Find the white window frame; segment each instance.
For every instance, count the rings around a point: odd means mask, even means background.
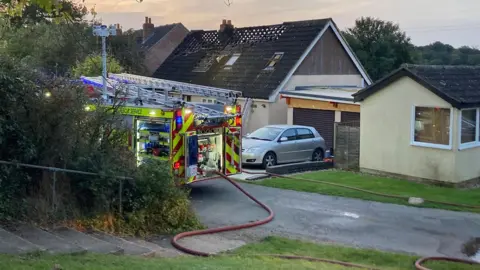
[[[458,140],[459,150],[469,149],[470,148],[479,147],[480,145],[479,134],[480,136],[480,127],[479,129],[480,123],[480,118],[479,120],[480,114],[480,108],[467,108],[469,109],[465,109],[459,110],[458,123]],[[461,142],[462,130],[462,112],[469,110],[476,110],[476,126],[475,141],[471,142],[463,143]]]
[[[241,55],[240,53],[234,53],[225,64],[226,67],[230,67],[234,65],[234,64],[238,59]]]
[[[268,62],[267,61],[267,66],[263,69],[266,70],[273,70],[278,63],[283,57],[284,56],[284,52],[275,52]],[[280,57],[280,59],[274,62],[274,61],[275,56],[279,55]],[[276,63],[272,66],[269,66],[272,64],[270,63]]]
[[[453,128],[452,130],[454,117],[453,114],[453,109],[448,107],[432,106],[426,105],[413,105],[411,109],[411,120],[410,118],[411,124],[410,145],[415,146],[430,148],[449,150],[452,150],[453,134]],[[431,143],[417,142],[415,140],[415,108],[417,107],[430,108],[448,109],[450,110],[450,114],[449,137],[449,144],[447,145]]]

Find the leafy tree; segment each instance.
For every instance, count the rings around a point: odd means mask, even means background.
[[[132,29],[130,29],[118,36],[111,37],[108,39],[107,48],[110,54],[114,56],[120,63],[127,73],[145,74],[146,69],[144,62],[145,56],[144,52],[138,43],[137,38],[138,34]]]
[[[41,2],[39,3],[34,2],[25,4],[21,10],[15,10],[12,12],[7,12],[6,15],[12,24],[17,27],[26,25],[30,25],[40,23],[51,23],[56,20],[67,19],[71,21],[78,22],[82,21],[84,17],[88,14],[88,10],[86,6],[81,3],[66,0],[58,1],[58,6],[54,6],[50,9],[46,8]],[[16,5],[12,5],[13,9],[21,7],[22,5],[17,3]]]
[[[99,55],[92,55],[86,57],[83,61],[78,63],[73,69],[73,74],[75,77],[86,76],[102,76],[102,57]],[[107,73],[119,73],[123,71],[123,69],[119,62],[114,58],[110,56],[107,56]]]
[[[15,58],[20,62],[24,62],[48,74],[53,74],[59,76],[65,75],[77,62],[83,59],[95,49],[95,38],[91,36],[90,29],[86,23],[62,23],[56,24],[40,23],[29,27],[11,28],[5,33],[5,53]]]
[[[355,21],[355,26],[346,30],[343,34],[361,62],[364,66],[371,77],[374,81],[379,79],[398,67],[403,63],[411,63],[413,59],[412,54],[414,47],[411,42],[409,37],[401,30],[398,24],[369,17],[363,17]]]
[[[415,62],[419,64],[440,65],[480,65],[480,50],[466,46],[463,46],[457,49],[450,45],[442,43],[437,41],[437,42],[424,46],[419,46],[415,48],[416,53],[416,57]]]

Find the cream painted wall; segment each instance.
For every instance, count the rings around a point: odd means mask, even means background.
[[[459,177],[458,170],[455,166],[458,146],[457,139],[457,128],[458,110],[453,110],[454,115],[452,127],[453,131],[453,150],[444,150],[411,145],[412,113],[412,105],[423,106],[451,107],[449,103],[438,97],[409,78],[404,77],[368,98],[361,103],[360,168],[368,169],[434,180],[449,182],[457,182],[462,181],[464,177]],[[472,176],[478,172],[478,166],[472,166],[462,165],[462,170],[469,171],[468,175]],[[462,155],[462,159],[467,159],[466,155]]]
[[[480,168],[477,164],[480,159],[480,147],[474,147],[472,148],[464,149],[456,151],[455,170],[456,178],[460,181],[464,181],[474,179],[480,177]],[[458,124],[458,119],[457,122]]]
[[[363,87],[362,83],[363,79],[361,75],[293,75],[287,83],[283,90],[294,90],[296,86],[352,86]]]
[[[255,130],[269,124],[270,106],[272,103],[266,101],[260,100],[255,99],[253,102],[250,113],[248,119],[242,119],[244,124],[243,129],[244,134],[250,133]],[[241,105],[243,111],[245,103],[245,98],[240,98],[236,100],[238,104]],[[285,117],[286,115],[286,108],[285,110]]]
[[[286,99],[281,99],[279,97],[275,103],[270,103],[269,106],[269,117],[268,124],[287,124],[288,115],[288,106],[286,103]]]
[[[287,110],[287,124],[292,125],[293,123],[293,109],[294,109],[293,107],[289,107]]]

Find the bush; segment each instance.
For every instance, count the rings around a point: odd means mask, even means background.
[[[117,111],[122,103],[116,103],[110,108],[97,107],[96,111],[86,111],[85,108],[89,101],[84,92],[84,87],[61,78],[49,78],[10,59],[0,55],[0,160],[12,161],[49,167],[66,168],[80,171],[99,173],[97,176],[4,165],[0,165],[0,220],[22,220],[45,224],[81,220],[80,225],[93,225],[117,232],[125,231],[144,234],[149,232],[169,231],[196,224],[185,193],[174,186],[173,178],[169,175],[167,163],[155,163],[137,168],[133,153],[126,146],[125,138],[128,131],[125,127],[124,117]],[[134,180],[126,180],[114,176],[133,177]]]

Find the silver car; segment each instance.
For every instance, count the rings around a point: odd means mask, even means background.
[[[323,160],[326,147],[324,139],[321,136],[313,127],[296,125],[270,125],[261,128],[242,138],[242,164],[261,165],[265,168],[279,164],[307,161],[311,160],[315,161],[319,161]]]

